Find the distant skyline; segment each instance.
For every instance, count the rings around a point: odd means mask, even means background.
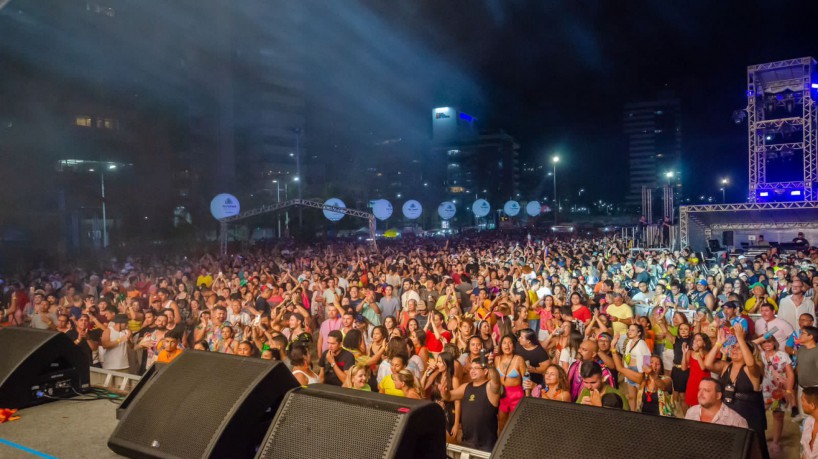
[[[753,64],[818,54],[818,43],[812,31],[818,1],[700,1],[678,2],[640,0],[615,2],[465,0],[384,2],[379,0],[357,0],[326,6],[320,2],[305,0],[297,5],[281,5],[302,23],[303,35],[287,45],[298,49],[310,71],[306,91],[310,119],[331,120],[353,145],[369,145],[396,138],[418,143],[417,152],[431,135],[431,108],[451,104],[477,117],[482,128],[504,130],[519,140],[522,161],[540,165],[557,152],[562,158],[559,188],[567,190],[586,188],[589,199],[605,196],[624,197],[627,159],[621,112],[625,103],[654,98],[657,91],[672,88],[682,101],[683,159],[682,177],[687,195],[719,195],[719,177],[731,177],[728,200],[742,200],[746,189],[747,163],[746,125],[735,125],[731,112],[745,106],[746,67]],[[12,0],[0,13],[9,35],[0,44],[0,53],[73,79],[110,82],[172,104],[176,88],[184,86],[171,63],[160,38],[152,35],[149,49],[139,44],[155,20],[173,21],[196,28],[190,13],[192,2],[154,3],[126,30],[110,30],[111,40],[100,44],[72,43],[74,32],[86,26],[82,23],[61,24],[59,29],[38,30],[38,13],[18,16],[17,9],[34,7]],[[250,1],[235,4],[235,14],[248,22],[242,33],[276,38],[276,21],[282,17],[270,2]],[[71,53],[50,60],[42,49],[55,35]],[[306,147],[327,148],[310,131],[305,132]],[[115,61],[98,59],[97,53],[108,57],[114,49],[121,54]],[[207,9],[212,2],[202,1],[194,4]]]
[[[621,116],[624,103],[649,99],[659,90],[669,86],[682,100],[684,141],[685,187],[692,194],[720,195],[717,178],[729,175],[733,181],[727,195],[734,201],[745,196],[747,177],[747,126],[734,124],[731,112],[745,106],[746,68],[750,65],[818,54],[814,25],[818,12],[818,1],[697,1],[677,2],[640,0],[627,2],[517,1],[484,1],[417,2],[395,9],[382,3],[378,11],[400,29],[407,30],[476,79],[482,98],[470,106],[467,100],[460,106],[480,117],[482,122],[508,131],[520,141],[522,158],[544,162],[548,154],[559,150],[565,160],[567,187],[586,186],[593,195],[607,191],[598,174],[611,175],[614,182],[626,179],[626,161]],[[592,167],[596,176],[588,180],[587,169]]]

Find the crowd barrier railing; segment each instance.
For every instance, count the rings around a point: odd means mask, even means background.
[[[448,458],[453,459],[470,459],[477,458],[486,459],[490,457],[490,453],[480,450],[473,449],[458,445],[451,444],[447,444],[447,454]]]
[[[140,375],[135,375],[119,371],[108,370],[92,367],[90,381],[92,386],[104,388],[110,390],[115,390],[120,392],[127,393],[131,391],[141,379]]]

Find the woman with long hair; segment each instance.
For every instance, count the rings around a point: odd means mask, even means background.
[[[795,381],[795,376],[792,366],[792,361],[788,355],[779,349],[779,343],[773,335],[761,342],[761,359],[764,366],[764,375],[762,385],[762,392],[766,408],[772,412],[773,422],[772,443],[769,449],[774,452],[780,452],[781,448],[780,440],[783,432],[784,415],[788,408],[796,406],[793,392]]]
[[[423,391],[414,375],[407,369],[402,369],[397,374],[395,380],[395,388],[403,393],[406,398],[416,399],[420,400],[422,397]]]
[[[565,336],[560,336],[561,342],[557,345],[560,347],[560,351],[556,356],[556,363],[567,372],[570,367],[577,359],[579,347],[583,340],[583,336],[569,321],[568,325],[560,330],[568,329],[567,333],[564,333]]]
[[[595,337],[602,333],[609,333],[611,328],[610,317],[606,314],[600,313],[598,309],[593,312],[592,318],[585,329],[584,334],[587,339],[595,339]]]
[[[550,365],[546,370],[544,374],[544,384],[541,386],[535,386],[531,379],[524,381],[523,388],[527,391],[531,390],[531,396],[556,401],[571,402],[571,393],[567,374],[559,365]]]
[[[390,336],[391,333],[393,329],[397,328],[397,323],[395,317],[391,316],[386,316],[383,321],[383,325],[386,329],[387,333],[385,333],[385,336]]]
[[[448,352],[444,351],[438,355],[435,361],[435,365],[430,365],[424,374],[421,383],[423,391],[430,399],[434,400],[436,391],[439,394],[438,384],[445,383],[450,392],[461,385],[455,370],[455,358]],[[460,401],[451,402],[443,402],[443,408],[446,414],[447,422],[447,441],[452,440],[456,440],[460,427]]]
[[[555,308],[553,295],[545,295],[535,306],[540,306],[537,310],[540,317],[538,335],[538,341],[545,342],[553,331],[558,327],[562,320],[553,321]]]
[[[641,324],[634,323],[628,326],[627,337],[623,347],[623,360],[624,366],[634,372],[639,373],[642,367],[650,365],[650,359],[651,353],[644,339],[644,329]],[[638,382],[626,376],[624,380],[627,386],[627,393],[629,405],[633,411],[637,405],[636,401],[639,384]],[[611,346],[615,346],[614,342]]]
[[[487,352],[492,352],[496,346],[495,342],[493,337],[490,323],[486,320],[481,320],[477,325],[477,336],[483,341],[483,346]]]
[[[380,382],[378,388],[380,393],[398,396],[405,396],[404,392],[398,388],[397,380],[397,376],[401,371],[405,369],[408,361],[406,354],[395,354],[390,360],[390,374],[386,375]]]
[[[320,383],[319,376],[312,371],[310,353],[308,347],[302,343],[298,342],[290,345],[288,355],[292,368],[292,372],[295,377],[302,386]]]
[[[523,376],[527,369],[524,359],[515,352],[516,341],[513,335],[506,335],[501,338],[499,348],[500,352],[494,361],[494,365],[501,378],[501,383],[505,390],[505,396],[500,399],[500,403],[498,417],[498,432],[502,431],[509,417],[524,396],[524,391],[522,387]]]
[[[757,346],[745,339],[746,332],[742,326],[736,324],[732,327],[736,342],[727,350],[731,361],[717,360],[717,354],[723,347],[727,339],[725,328],[719,329],[717,341],[705,358],[705,366],[708,371],[714,372],[720,375],[719,379],[724,389],[722,402],[740,414],[747,422],[749,428],[755,431],[759,441],[762,457],[769,457],[765,433],[767,428],[766,412],[761,387],[763,380],[763,365],[760,360]]]
[[[463,318],[460,322],[456,331],[454,342],[460,354],[468,351],[468,342],[473,335],[474,327],[473,321],[469,318]]]
[[[685,343],[682,344],[683,359],[681,365],[681,370],[688,373],[688,378],[685,384],[685,390],[684,403],[681,410],[685,413],[689,407],[698,404],[698,391],[701,380],[709,375],[705,365],[705,360],[712,347],[710,339],[706,334],[700,333],[696,333],[689,344]]]
[[[590,310],[583,304],[583,297],[579,293],[575,292],[570,294],[570,304],[572,315],[576,321],[577,320],[583,324],[583,327],[589,323],[592,317]]]
[[[419,329],[412,332],[409,337],[412,343],[414,350],[414,355],[418,356],[421,362],[423,362],[423,368],[425,368],[427,363],[430,358],[430,354],[426,345],[427,334],[424,330]]]
[[[674,417],[675,408],[672,397],[672,379],[664,374],[664,370],[661,357],[655,355],[650,357],[649,365],[643,366],[641,371],[634,371],[624,364],[617,352],[612,354],[618,371],[627,378],[639,384],[636,399],[635,411],[658,416]]]
[[[462,353],[458,360],[460,363],[462,368],[468,368],[471,362],[481,356],[480,351],[484,349],[483,344],[483,340],[478,336],[472,336],[468,342],[468,349],[466,352]],[[462,371],[461,382],[464,384],[471,382],[471,379],[469,371]]]

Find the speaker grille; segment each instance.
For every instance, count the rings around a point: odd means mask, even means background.
[[[3,351],[3,356],[0,360],[0,383],[2,383],[17,366],[30,354],[41,346],[55,335],[56,332],[27,330],[21,330],[13,328],[0,329],[0,347]]]
[[[258,457],[266,459],[296,459],[329,457],[327,445],[332,445],[332,457],[355,459],[365,459],[386,458],[390,447],[399,431],[398,427],[404,415],[391,410],[385,410],[374,407],[356,405],[354,403],[306,394],[291,393],[280,409],[276,424],[272,427],[267,441]],[[365,426],[366,436],[362,437],[351,433],[364,429],[360,426]]]
[[[259,377],[269,372],[271,367],[268,361],[246,358],[208,358],[193,352],[185,352],[163,371],[161,378],[156,378],[144,389],[138,402],[134,404],[123,420],[123,424],[116,434],[119,439],[137,444],[152,446],[164,455],[180,457],[203,457],[220,426],[243,399],[243,394],[251,388]],[[156,384],[161,381],[170,383]]]
[[[512,459],[531,459],[531,451],[538,451],[565,459],[610,458],[631,458],[639,451],[660,452],[662,459],[717,458],[743,457],[748,433],[741,429],[734,429],[679,419],[655,417],[638,413],[626,413],[620,410],[587,407],[563,402],[539,401],[532,403],[526,398],[518,407],[492,455],[493,458]],[[592,425],[598,427],[587,430]]]

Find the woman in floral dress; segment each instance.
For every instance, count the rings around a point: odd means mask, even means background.
[[[788,406],[794,406],[794,400],[793,391],[795,378],[790,357],[785,352],[781,351],[777,340],[772,336],[767,339],[761,338],[761,358],[764,365],[764,377],[762,383],[762,391],[766,408],[772,411],[774,423],[773,424],[772,441],[769,445],[771,454],[780,451],[780,440],[782,435],[784,416]]]

